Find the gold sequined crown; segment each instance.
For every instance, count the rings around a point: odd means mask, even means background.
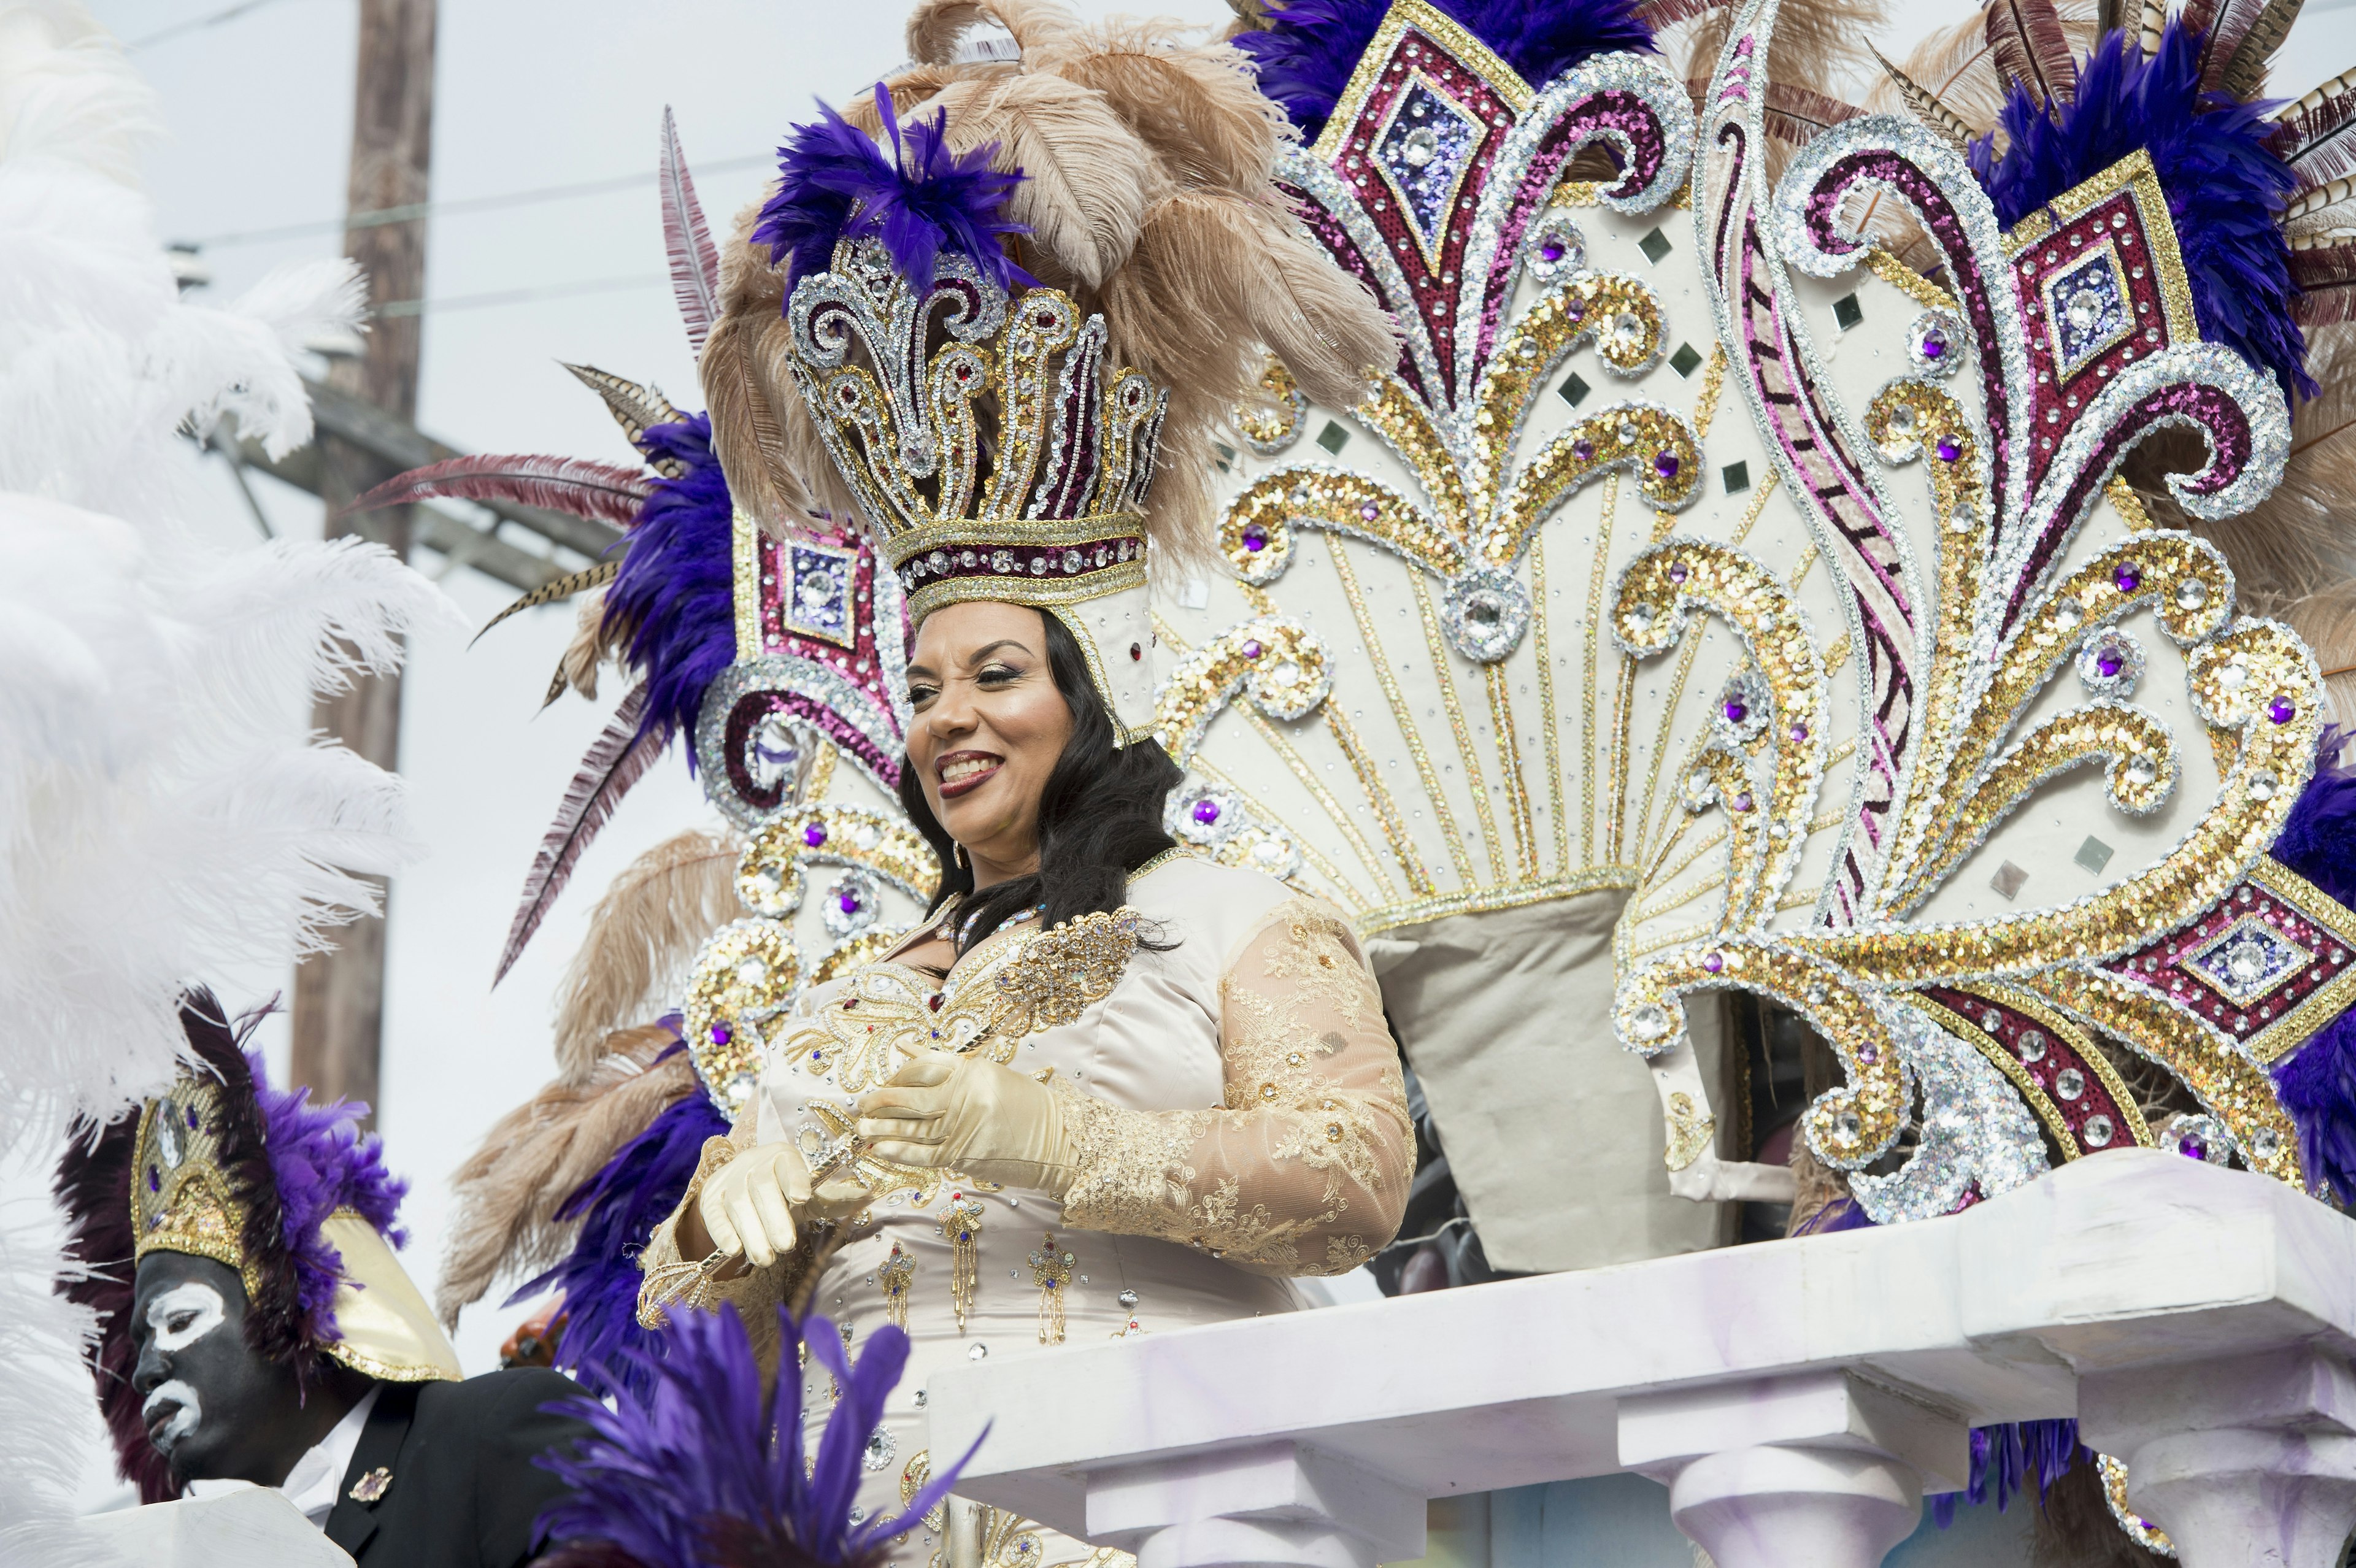
[[[1106,324],[1055,290],[1035,286],[1011,296],[961,255],[943,253],[931,283],[919,286],[895,271],[880,243],[856,240],[839,247],[832,270],[799,281],[790,301],[794,373],[830,453],[908,592],[913,621],[947,603],[986,598],[1045,607],[1077,604],[1144,584],[1144,508],[1166,395],[1138,370],[1105,367]]]
[[[216,1131],[225,1114],[220,1084],[185,1077],[168,1093],[149,1103],[141,1115],[134,1169],[134,1258],[144,1258],[153,1251],[172,1251],[211,1258],[241,1272],[250,1294],[256,1288],[253,1262],[246,1254],[242,1240],[247,1214],[227,1173],[221,1168]]]

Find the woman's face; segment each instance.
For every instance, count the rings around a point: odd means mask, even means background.
[[[979,601],[945,606],[923,622],[907,670],[913,720],[907,754],[936,817],[972,859],[977,886],[1028,872],[1036,864],[1039,805],[1044,784],[1073,730],[1072,715],[1050,672],[1042,612],[1000,602]]]

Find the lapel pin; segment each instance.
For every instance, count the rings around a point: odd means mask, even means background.
[[[387,1467],[378,1467],[359,1477],[349,1489],[348,1495],[351,1499],[366,1504],[372,1504],[380,1500],[389,1489],[392,1474]]]

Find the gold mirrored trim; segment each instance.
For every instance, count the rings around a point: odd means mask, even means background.
[[[2245,1042],[2244,1048],[2259,1062],[2270,1064],[2299,1047],[2356,1002],[2356,962],[2351,964]],[[2356,951],[2356,914],[2269,854],[2261,858],[2251,869],[2250,880],[2300,912],[2343,946]]]

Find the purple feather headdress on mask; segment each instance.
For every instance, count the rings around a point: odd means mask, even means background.
[[[778,1310],[783,1376],[763,1379],[744,1326],[730,1306],[716,1315],[673,1312],[662,1356],[625,1350],[637,1365],[618,1381],[614,1408],[585,1395],[547,1408],[584,1420],[592,1433],[572,1451],[552,1453],[535,1461],[562,1478],[572,1491],[540,1517],[540,1535],[563,1544],[539,1560],[539,1568],[848,1568],[878,1559],[893,1537],[918,1523],[951,1489],[967,1459],[939,1469],[899,1517],[859,1522],[854,1506],[867,1445],[906,1362],[908,1336],[890,1324],[873,1329],[854,1365],[835,1326],[821,1317],[809,1319],[808,1352],[830,1375],[841,1392],[808,1467],[797,1349],[804,1335],[789,1313]]]
[[[350,1209],[398,1247],[408,1238],[395,1224],[398,1207],[408,1188],[383,1167],[380,1139],[361,1134],[359,1121],[369,1113],[366,1104],[341,1100],[314,1105],[305,1088],[272,1089],[260,1051],[244,1053],[263,1128],[264,1148],[279,1208],[279,1233],[295,1270],[297,1307],[316,1339],[331,1340],[338,1337],[331,1305],[342,1277],[342,1257],[323,1237],[321,1228],[337,1210]]]
[[[956,155],[947,145],[946,110],[910,123],[904,135],[888,89],[879,82],[873,95],[894,155],[822,101],[819,121],[797,127],[779,155],[780,182],[760,212],[749,242],[769,247],[773,264],[790,256],[789,280],[826,272],[841,240],[874,238],[884,245],[896,272],[921,286],[930,284],[942,250],[963,253],[1001,288],[1037,283],[1004,251],[1001,238],[1031,232],[1027,225],[1004,220],[1001,209],[1024,175],[992,168],[995,142]]]
[[[2271,1068],[2279,1097],[2299,1132],[2303,1159],[2312,1182],[2345,1204],[2356,1202],[2356,1010],[2344,1012]],[[2319,742],[2320,761],[2271,851],[2276,859],[2342,905],[2356,907],[2356,772],[2336,763],[2348,736],[2335,727],[2328,727]]]

